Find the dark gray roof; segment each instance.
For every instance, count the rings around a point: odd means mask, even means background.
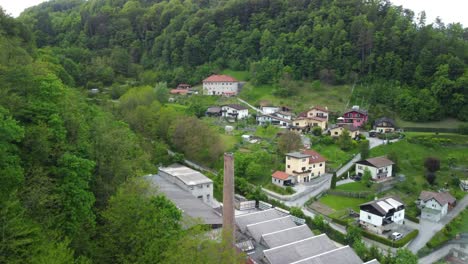
[[[238,110],[244,110],[248,109],[248,108],[239,104],[230,104],[228,105],[224,105],[221,107],[228,107]]]
[[[274,232],[263,234],[262,239],[262,243],[269,248],[273,248],[279,246],[291,243],[297,241],[312,237],[314,236],[310,229],[307,225],[302,225]]]
[[[158,175],[150,175],[145,177],[154,185],[158,187],[158,191],[164,193],[166,197],[176,204],[177,207],[182,211],[184,215],[197,219],[201,219],[205,224],[214,225],[222,225],[222,218],[215,210],[198,199],[188,192],[184,190],[178,186],[166,180],[162,177]]]
[[[365,203],[360,205],[361,209],[366,206],[370,206],[374,208],[376,210],[382,215],[386,215],[389,211],[393,209],[398,212],[399,208],[404,208],[403,202],[395,197],[385,197],[380,199]]]
[[[391,126],[395,127],[395,123],[396,124],[394,120],[386,117],[381,117],[383,118],[376,119],[374,122],[374,126],[378,126],[383,123],[387,123]]]
[[[264,251],[265,258],[269,261],[270,264],[279,264],[290,263],[314,256],[318,254],[332,250],[336,248],[335,244],[324,234],[291,243],[280,246],[270,249]]]
[[[362,260],[357,255],[348,245],[343,247],[339,248],[328,251],[299,261],[293,262],[290,264],[325,264],[323,263],[330,264],[340,264],[344,263],[349,264],[363,264]]]
[[[286,156],[288,156],[300,159],[301,158],[306,158],[310,157],[310,155],[304,154],[300,152],[290,152],[292,153],[287,153]]]
[[[257,212],[244,214],[236,216],[235,218],[237,225],[241,231],[241,232],[245,232],[247,225],[260,222],[274,219],[285,216],[285,214],[273,208],[266,210]]]
[[[248,232],[255,241],[260,242],[261,239],[263,234],[265,234],[285,229],[289,228],[294,227],[296,226],[295,222],[292,220],[291,216],[287,216],[279,218],[264,221],[247,225],[246,227]]]

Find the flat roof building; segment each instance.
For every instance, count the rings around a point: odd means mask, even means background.
[[[201,173],[188,167],[178,164],[173,164],[167,167],[159,167],[159,174],[167,180],[177,185],[183,189],[189,192],[194,196],[206,203],[211,205],[213,197],[213,181]]]

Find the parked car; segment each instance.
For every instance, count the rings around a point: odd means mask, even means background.
[[[378,132],[374,130],[370,130],[372,131],[369,131],[369,137],[376,137],[378,133]]]
[[[395,241],[400,239],[404,236],[402,234],[397,232],[393,232],[390,236],[391,239]]]
[[[361,176],[357,175],[352,179],[355,181],[361,181]]]

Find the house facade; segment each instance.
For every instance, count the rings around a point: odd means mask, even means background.
[[[314,127],[319,127],[324,131],[327,127],[327,120],[325,119],[314,117],[298,117],[292,121],[292,123],[289,130],[301,133],[306,133],[310,132],[313,128]]]
[[[258,125],[265,125],[269,124],[277,126],[285,127],[289,127],[291,125],[292,121],[287,119],[282,118],[277,115],[277,113],[272,113],[274,114],[267,114],[257,115],[256,120]]]
[[[422,191],[417,202],[417,204],[421,210],[421,219],[425,219],[430,221],[437,222],[445,216],[456,204],[456,200],[453,196],[448,193],[426,191]]]
[[[229,105],[225,105],[221,107],[221,110],[222,116],[231,119],[238,120],[243,119],[248,117],[248,108],[241,105],[235,104],[231,104]]]
[[[328,134],[332,137],[340,137],[344,130],[348,130],[349,134],[349,136],[353,139],[354,139],[358,137],[360,133],[358,128],[353,126],[346,125],[340,126],[335,126],[337,125],[330,127],[328,130]]]
[[[226,75],[212,75],[207,78],[203,80],[203,94],[206,95],[229,96],[236,96],[239,91],[239,82],[234,78],[230,76]]]
[[[286,167],[285,172],[289,175],[294,175],[294,183],[299,183],[308,182],[314,178],[318,177],[325,174],[326,168],[326,159],[316,152],[312,150],[303,150],[305,151],[287,153],[285,163]]]
[[[280,107],[276,106],[262,106],[261,108],[261,112],[266,115],[268,114],[272,114],[280,111]]]
[[[281,171],[277,171],[272,174],[272,183],[279,186],[283,187],[284,186],[290,186],[293,181],[293,177],[286,173],[286,172]]]
[[[387,179],[392,176],[393,170],[392,172],[394,162],[390,160],[383,156],[377,157],[359,161],[355,163],[356,167],[355,171],[357,176],[363,176],[366,169],[368,169],[370,172],[373,180],[378,181]]]
[[[344,113],[342,117],[338,118],[337,123],[339,125],[351,125],[355,127],[361,127],[367,122],[368,118],[368,113],[367,111],[362,109],[361,110],[359,106],[354,106],[349,110]]]
[[[315,106],[314,106],[306,112],[306,117],[311,118],[316,118],[325,119],[328,123],[328,118],[329,112],[327,107]]]
[[[381,234],[385,231],[391,230],[394,226],[396,224],[400,225],[403,224],[405,212],[405,207],[401,201],[394,197],[388,197],[376,200],[366,203],[360,205],[360,211],[359,222],[361,226],[366,229],[376,233]]]
[[[374,124],[373,129],[379,133],[389,133],[394,132],[396,128],[395,121],[392,119],[384,117],[383,117],[374,121]]]

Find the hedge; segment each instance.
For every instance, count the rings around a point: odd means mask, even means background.
[[[411,221],[416,223],[420,223],[420,219],[416,217],[406,214],[405,213],[405,218]]]
[[[396,241],[393,241],[373,233],[371,233],[367,231],[363,231],[362,234],[363,236],[373,240],[392,247],[399,248],[405,246],[406,244],[417,236],[419,232],[419,230],[414,230],[401,239]]]

